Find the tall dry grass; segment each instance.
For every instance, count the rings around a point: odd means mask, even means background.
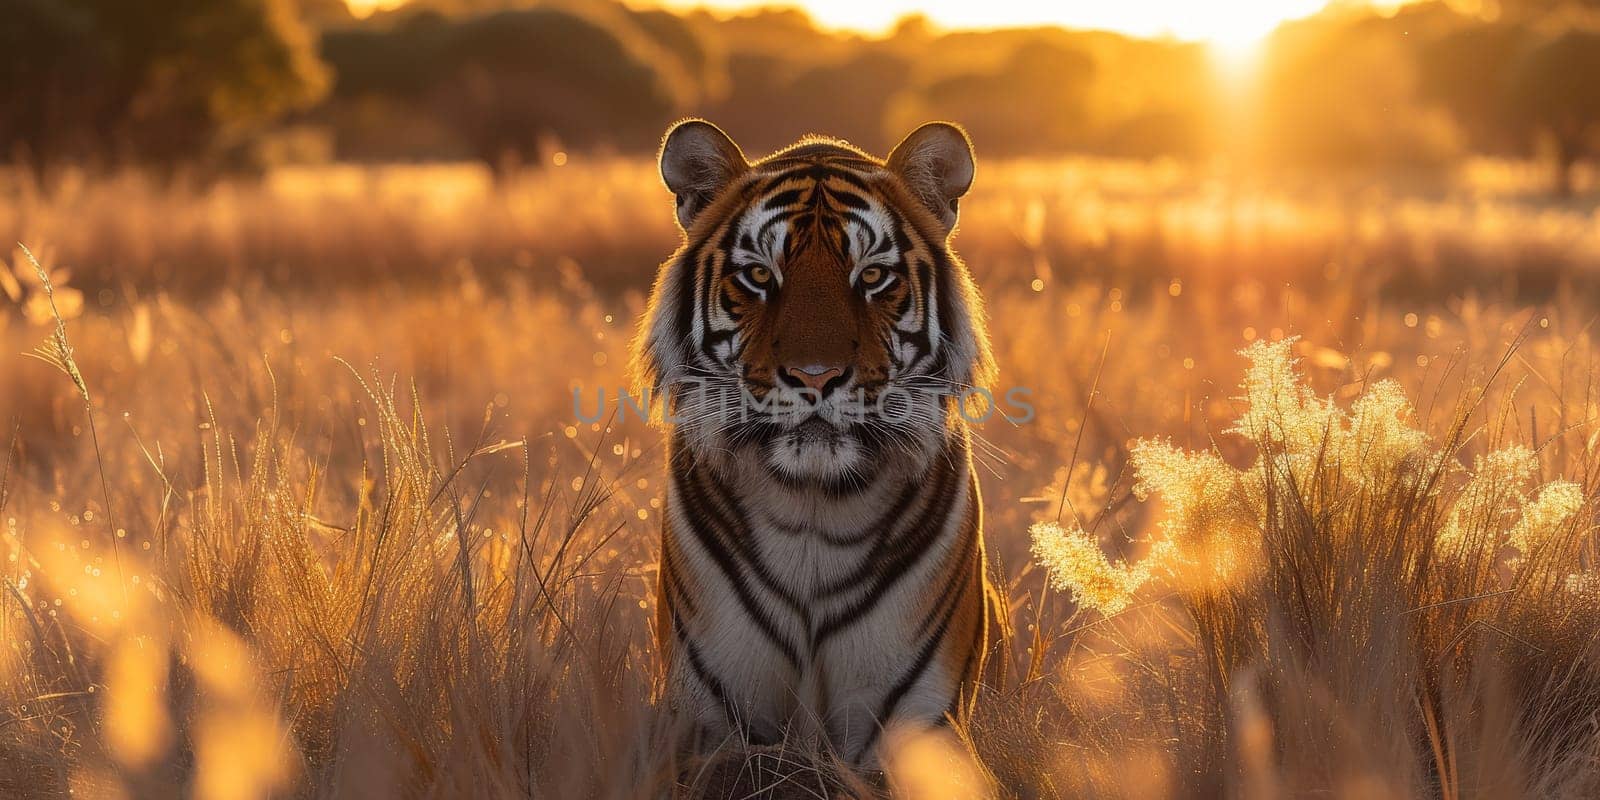
[[[1469,395],[1436,439],[1424,432],[1397,382],[1370,383],[1346,410],[1306,388],[1286,341],[1253,344],[1234,433],[1248,443],[1254,462],[1238,470],[1208,448],[1193,453],[1159,440],[1140,440],[1132,450],[1135,493],[1159,497],[1166,510],[1142,559],[1111,564],[1083,524],[1036,523],[1033,549],[1060,589],[1102,614],[1119,615],[1154,584],[1174,606],[1198,654],[1198,680],[1183,688],[1165,687],[1167,706],[1188,709],[1168,722],[1182,731],[1174,766],[1212,794],[1394,796],[1589,796],[1599,789],[1600,730],[1594,714],[1600,695],[1600,608],[1594,601],[1594,449],[1600,435],[1588,433],[1576,477],[1540,483],[1541,459],[1525,445],[1495,446],[1506,430],[1505,410],[1477,428]],[[1117,792],[1117,774],[1085,775],[1096,794]],[[1489,449],[1464,467],[1458,456],[1471,439],[1487,440]]]
[[[246,187],[227,228],[213,194],[99,183],[9,206],[34,224],[82,385],[27,356],[56,329],[31,266],[17,252],[0,321],[1,521],[7,567],[0,605],[0,794],[13,795],[637,796],[666,793],[677,782],[736,797],[774,780],[792,797],[868,793],[874,785],[785,753],[730,753],[693,765],[667,759],[670,719],[651,703],[655,673],[650,631],[661,474],[657,434],[634,421],[577,421],[571,391],[621,387],[627,340],[671,222],[647,165],[617,162],[586,175],[615,194],[602,202],[548,175],[448,211],[406,197],[423,182],[355,191]],[[1538,300],[1493,279],[1447,292],[1398,292],[1413,262],[1369,265],[1381,281],[1318,248],[1373,253],[1311,203],[1294,207],[1321,235],[1249,236],[1208,252],[1200,233],[1162,236],[1153,220],[1181,214],[1150,199],[1190,192],[1161,182],[1161,166],[1093,171],[1096,189],[1019,165],[992,169],[957,238],[989,297],[1002,384],[1029,386],[1039,416],[1029,425],[984,424],[980,457],[991,548],[1008,575],[1022,680],[988,693],[966,737],[902,741],[886,784],[903,796],[1275,796],[1289,792],[1440,797],[1585,795],[1595,782],[1592,589],[1579,577],[1594,570],[1595,312],[1579,289]],[[1029,526],[1059,520],[1083,528],[1074,550],[1091,568],[1143,564],[1094,610],[1034,564]],[[1407,221],[1382,238],[1398,252],[1426,235],[1452,240],[1434,253],[1481,254],[1478,224],[1443,232]],[[1193,504],[1218,496],[1180,481],[1187,463],[1224,491],[1229,547],[1212,546]],[[1186,561],[1229,558],[1231,570],[1159,569],[1146,552],[1164,540]],[[1129,211],[1094,246],[1065,245],[1116,204]],[[1253,343],[1298,366],[1250,373],[1236,351]],[[1401,456],[1382,474],[1362,473],[1372,446],[1392,440]],[[1578,287],[1584,250],[1567,248],[1551,268]],[[280,276],[238,281],[266,252],[285,265]],[[1302,421],[1292,445],[1273,433],[1273,412]],[[1505,265],[1487,257],[1445,267],[1488,276]],[[1537,225],[1507,222],[1517,238],[1546,236]],[[606,253],[637,252],[637,263],[608,263]],[[1580,220],[1582,207],[1538,211]],[[128,218],[109,222],[120,195]]]
[[[121,411],[124,428],[105,451],[81,441],[103,407],[49,407],[68,428],[41,439],[19,425],[10,452],[23,473],[40,452],[49,475],[75,483],[7,483],[9,529],[15,614],[8,616],[6,789],[10,792],[241,797],[300,789],[325,794],[630,795],[630,787],[662,780],[647,744],[655,731],[647,634],[640,610],[647,538],[617,535],[647,515],[630,467],[640,454],[597,434],[594,449],[578,451],[576,428],[564,428],[558,446],[495,435],[496,395],[480,409],[473,437],[461,439],[423,419],[419,384],[397,385],[393,373],[328,357],[319,372],[342,409],[358,409],[348,428],[310,433],[317,400],[334,412],[329,396],[302,383],[304,360],[259,352],[251,366],[228,362],[241,352],[179,352],[205,339],[190,328],[246,323],[237,304],[201,316],[168,305],[150,331],[126,345],[134,362],[185,362],[196,370],[195,395],[152,391],[148,412]],[[44,351],[87,402],[79,362],[93,374],[111,374],[90,347],[75,349],[58,317]],[[73,490],[101,470],[116,475],[106,495],[78,497]],[[416,302],[445,317],[475,313],[458,303]],[[252,385],[226,385],[232,370],[245,370]],[[276,328],[274,344],[292,345],[289,328]],[[209,392],[201,375],[224,379]],[[149,373],[121,388],[135,393]]]

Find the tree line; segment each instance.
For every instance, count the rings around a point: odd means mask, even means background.
[[[1592,3],[1504,0],[1491,20],[1440,1],[1412,4],[1390,13],[1345,6],[1281,27],[1268,42],[1242,109],[1241,88],[1202,45],[1051,28],[941,33],[921,18],[907,18],[887,37],[864,37],[819,30],[799,11],[763,11],[727,18],[636,9],[611,1],[526,4],[517,0],[420,0],[368,20],[354,21],[336,0],[0,0],[0,77],[8,101],[0,107],[0,155],[40,171],[65,163],[112,167],[247,169],[270,157],[266,144],[290,131],[311,132],[325,144],[324,157],[362,160],[472,158],[503,172],[548,162],[555,151],[648,152],[668,122],[691,113],[715,118],[755,152],[772,148],[815,129],[882,151],[894,133],[930,117],[961,120],[990,155],[1092,154],[1197,157],[1240,150],[1267,163],[1394,166],[1443,164],[1468,153],[1545,157],[1554,167],[1556,191],[1570,191],[1573,167],[1600,147],[1600,18]]]

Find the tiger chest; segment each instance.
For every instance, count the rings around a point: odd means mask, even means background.
[[[683,546],[706,594],[692,626],[704,670],[722,679],[721,690],[753,717],[781,721],[798,716],[828,719],[846,707],[876,705],[926,637],[924,621],[948,588],[941,586],[951,555],[964,536],[977,534],[963,529],[964,497],[960,493],[938,514],[922,514],[876,531],[855,523],[832,528],[814,521],[831,519],[827,514],[783,515],[783,509],[748,509],[738,541],[723,540],[729,553],[712,552],[717,543],[686,529]],[[862,517],[843,508],[835,519]]]

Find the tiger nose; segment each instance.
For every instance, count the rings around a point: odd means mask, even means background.
[[[796,382],[821,394],[826,394],[829,387],[838,383],[842,383],[848,372],[847,368],[818,365],[809,365],[797,367],[783,367],[782,374],[792,382]]]

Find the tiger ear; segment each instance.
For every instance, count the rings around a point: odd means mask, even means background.
[[[892,150],[887,160],[887,166],[939,220],[948,234],[957,221],[958,199],[969,190],[975,171],[974,156],[970,140],[960,127],[946,122],[929,122],[914,130]]]
[[[706,208],[727,185],[749,167],[740,149],[720,128],[703,120],[691,119],[676,124],[667,132],[659,157],[660,172],[665,184],[675,196],[678,222],[687,231],[697,215]]]

